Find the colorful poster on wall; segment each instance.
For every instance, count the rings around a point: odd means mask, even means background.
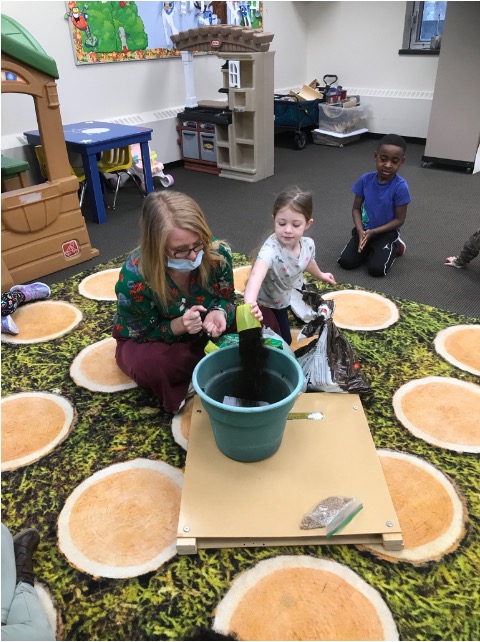
[[[259,0],[238,1],[228,0],[219,2],[197,1],[182,1],[166,2],[144,1],[135,2],[127,1],[66,2],[67,10],[64,17],[68,21],[72,35],[75,61],[77,65],[172,58],[180,56],[180,52],[176,50],[171,39],[171,35],[193,28],[206,25],[227,24],[262,29],[263,2]]]

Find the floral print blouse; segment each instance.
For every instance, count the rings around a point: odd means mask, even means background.
[[[117,311],[114,318],[113,338],[130,338],[139,343],[144,342],[162,341],[168,343],[192,340],[193,334],[174,335],[171,329],[171,321],[183,315],[186,309],[195,305],[202,305],[209,310],[219,308],[224,309],[228,328],[235,318],[235,299],[231,250],[221,243],[218,252],[225,257],[226,262],[215,261],[206,289],[202,290],[197,280],[198,270],[191,271],[190,295],[186,296],[177,286],[167,273],[167,278],[171,299],[166,307],[161,306],[157,296],[144,279],[139,270],[140,251],[137,247],[122,267],[115,289],[117,297]]]

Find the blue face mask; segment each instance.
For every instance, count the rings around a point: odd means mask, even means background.
[[[180,259],[168,258],[168,262],[167,264],[170,269],[174,269],[180,271],[191,271],[197,268],[201,264],[204,252],[202,249],[197,255],[195,260],[191,261],[187,259]]]

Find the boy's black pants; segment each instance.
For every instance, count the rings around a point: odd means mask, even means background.
[[[357,268],[366,261],[369,274],[375,277],[385,276],[392,265],[397,256],[399,234],[397,230],[390,231],[385,233],[373,236],[362,251],[358,253],[359,236],[355,226],[352,231],[352,237],[342,251],[340,256],[337,261],[341,267],[348,270]]]

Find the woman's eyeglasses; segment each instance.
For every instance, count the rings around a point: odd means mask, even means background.
[[[197,255],[204,249],[204,243],[200,243],[195,246],[187,249],[181,250],[170,251],[172,256],[179,259],[185,259],[189,256],[192,251]]]

